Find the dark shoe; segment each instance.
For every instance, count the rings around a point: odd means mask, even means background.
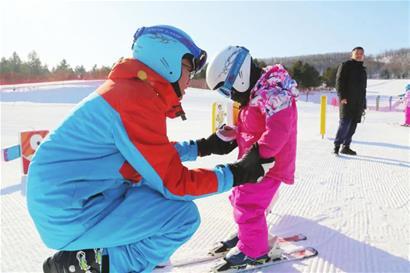
[[[341,145],[335,145],[334,148],[333,152],[336,156],[337,155],[339,154],[340,146]]]
[[[213,249],[208,253],[213,256],[226,253],[227,252],[234,247],[235,247],[239,240],[237,233],[232,233],[234,234],[229,235],[229,237],[222,241],[217,243]]]
[[[231,269],[241,269],[245,268],[249,265],[257,265],[265,263],[271,260],[270,259],[270,258],[267,254],[257,258],[251,258],[247,256],[243,253],[236,247],[233,247],[228,253],[224,259],[225,263],[221,265],[222,266],[218,268],[218,272],[221,271],[225,271]]]
[[[87,250],[71,251],[60,251],[54,254],[53,256],[48,258],[43,264],[43,269],[44,273],[102,273],[101,267],[103,258],[102,253],[102,249],[85,249]],[[108,256],[104,256],[104,259],[108,259]],[[104,271],[107,272],[108,268]]]
[[[343,146],[342,151],[341,149],[340,153],[348,155],[352,155],[354,156],[358,154],[355,151],[351,150],[349,146]]]

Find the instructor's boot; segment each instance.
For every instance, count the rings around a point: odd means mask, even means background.
[[[336,156],[337,155],[339,154],[340,146],[341,145],[336,145],[335,143],[333,152]]]
[[[344,145],[341,151],[340,152],[340,153],[348,155],[352,155],[354,156],[358,154],[355,151],[351,150],[349,146],[346,146]]]
[[[60,251],[56,253],[51,257],[47,258],[47,259],[43,264],[43,269],[44,273],[108,273],[109,268],[108,261],[108,256],[102,256],[102,249],[85,249],[87,250],[71,251]]]

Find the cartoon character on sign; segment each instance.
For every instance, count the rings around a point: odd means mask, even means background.
[[[31,131],[21,132],[21,152],[23,168],[23,173],[27,175],[29,165],[34,154],[36,150],[42,141],[46,136],[49,132],[46,130],[43,130],[39,131]]]
[[[223,108],[222,104],[218,104],[217,106],[216,119],[216,128],[217,128],[221,127],[224,123],[226,114]]]

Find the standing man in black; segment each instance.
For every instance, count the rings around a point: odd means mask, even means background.
[[[339,126],[334,143],[334,153],[336,154],[340,153],[350,155],[356,155],[357,153],[349,148],[352,140],[352,137],[356,130],[357,124],[361,122],[361,118],[366,108],[366,96],[367,76],[365,67],[363,66],[364,56],[364,49],[361,47],[355,47],[352,51],[352,55],[351,59],[341,64],[338,69],[336,77],[336,88],[340,103],[340,119]],[[342,144],[342,150],[339,149]]]

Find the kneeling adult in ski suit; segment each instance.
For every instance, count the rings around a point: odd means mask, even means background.
[[[114,66],[106,81],[94,92],[77,105],[61,124],[43,141],[32,160],[28,176],[27,202],[29,211],[44,243],[50,248],[61,250],[44,262],[43,267],[44,272],[62,273],[69,272],[150,272],[160,262],[169,259],[173,252],[193,235],[200,223],[199,213],[192,200],[227,191],[234,186],[250,181],[254,181],[265,174],[261,163],[274,161],[260,159],[257,146],[240,160],[232,164],[219,165],[212,169],[187,169],[181,162],[213,153],[222,154],[228,153],[237,146],[235,142],[224,142],[214,134],[206,139],[171,144],[167,136],[166,118],[184,115],[180,102],[191,76],[202,68],[206,61],[206,55],[185,32],[170,26],[154,26],[139,29],[134,36],[133,49],[133,58],[122,60]]]

